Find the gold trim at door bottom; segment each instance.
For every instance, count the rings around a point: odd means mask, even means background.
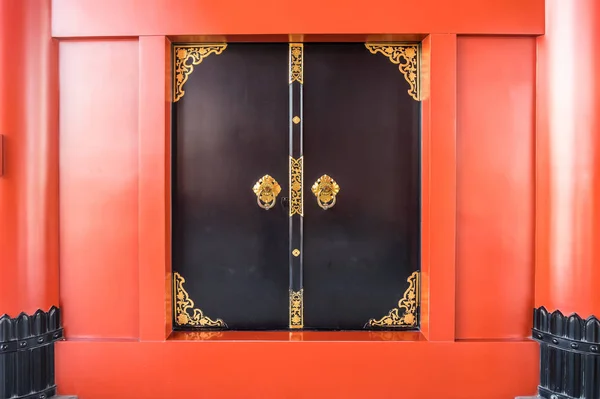
[[[411,327],[415,327],[417,324],[417,310],[419,302],[419,283],[420,275],[419,271],[414,271],[407,280],[409,287],[405,292],[402,299],[398,303],[398,307],[393,309],[385,316],[380,319],[371,319],[366,323],[365,328],[374,327],[388,328]],[[404,309],[404,313],[400,316],[400,309]]]
[[[290,290],[290,297],[289,302],[290,306],[289,323],[289,328],[294,329],[299,328],[303,328],[303,288],[299,291]]]
[[[175,272],[173,274],[174,293],[175,297],[174,299],[175,323],[179,326],[186,326],[206,328],[214,327],[227,328],[227,324],[221,319],[213,320],[204,314],[202,310],[194,307],[196,305],[187,292],[183,287],[185,280],[179,273]]]

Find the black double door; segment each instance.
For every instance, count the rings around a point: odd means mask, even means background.
[[[408,75],[383,50],[376,56],[363,43],[303,44],[175,45],[172,163],[172,231],[174,318],[176,328],[205,328],[239,330],[278,330],[292,328],[342,330],[418,327],[418,280],[420,241],[420,103],[411,97]]]

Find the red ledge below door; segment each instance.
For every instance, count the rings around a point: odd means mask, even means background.
[[[173,331],[168,338],[168,340],[179,341],[205,341],[209,340],[214,341],[299,341],[330,342],[335,341],[344,342],[377,341],[427,341],[421,332],[417,331],[332,331],[328,332],[314,331],[273,331],[255,332],[233,331]]]
[[[388,399],[507,399],[535,393],[538,381],[539,361],[539,345],[534,341],[506,342],[323,342],[250,342],[178,341],[134,342],[72,341],[56,342],[56,373],[59,392],[73,394],[86,399],[178,399],[182,398],[207,399],[356,399],[361,398]]]

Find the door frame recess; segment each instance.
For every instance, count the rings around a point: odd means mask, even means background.
[[[140,96],[140,119],[151,110],[164,116],[164,129],[152,129],[152,134],[140,135],[140,179],[145,175],[156,172],[160,173],[166,183],[160,187],[140,188],[140,202],[147,200],[147,196],[160,194],[166,204],[164,237],[165,247],[165,258],[161,263],[161,273],[165,281],[164,290],[141,297],[141,302],[147,302],[146,298],[154,298],[153,303],[157,304],[159,300],[165,304],[164,318],[156,318],[147,321],[154,325],[158,335],[158,325],[162,324],[166,339],[204,340],[209,339],[226,340],[253,339],[268,340],[433,340],[437,341],[454,340],[455,296],[456,158],[456,34],[423,36],[415,35],[404,36],[392,35],[385,37],[353,35],[308,36],[300,37],[300,41],[338,42],[378,42],[382,47],[392,42],[420,40],[420,73],[416,95],[422,103],[421,127],[421,270],[419,278],[421,309],[420,314],[421,324],[419,332],[370,331],[360,332],[305,332],[301,331],[279,332],[258,332],[254,333],[230,331],[198,332],[173,331],[173,277],[171,271],[170,234],[170,198],[171,194],[170,179],[171,162],[170,155],[171,119],[170,105],[174,91],[172,62],[176,56],[173,52],[172,43],[215,43],[215,37],[197,38],[174,37],[165,41],[163,79],[165,91],[164,102],[144,103],[144,97]],[[286,36],[260,36],[227,38],[227,42],[250,42],[295,41],[298,37]],[[142,153],[142,149],[152,147],[160,153]],[[140,251],[146,244],[140,236]],[[151,272],[158,272],[159,267],[155,267]],[[140,79],[149,78],[141,75]]]

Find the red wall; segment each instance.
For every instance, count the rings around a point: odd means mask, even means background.
[[[458,39],[457,135],[457,253],[456,261],[457,339],[491,339],[522,338],[530,335],[534,290],[534,200],[535,182],[534,175],[536,42],[533,37],[462,37]]]
[[[138,40],[113,41],[64,41],[59,45],[60,91],[60,192],[60,300],[63,311],[65,328],[71,338],[97,337],[108,338],[138,338],[138,81]]]
[[[544,1],[497,0],[484,2],[477,0],[380,1],[367,6],[358,0],[323,3],[311,0],[298,4],[265,0],[239,3],[177,0],[156,0],[143,9],[136,0],[53,0],[52,5],[52,34],[59,39],[60,113],[60,299],[68,341],[57,343],[57,376],[60,393],[79,394],[83,399],[140,397],[146,399],[191,396],[216,398],[249,397],[336,397],[470,398],[503,399],[535,392],[538,368],[537,345],[527,340],[533,296],[533,233],[535,38],[524,36],[544,33]],[[349,342],[340,335],[333,342],[325,336],[310,339],[302,334],[259,342],[164,340],[169,328],[169,299],[164,290],[169,281],[168,211],[168,110],[169,64],[166,35],[195,35],[274,34],[286,41],[288,32],[327,35],[352,33],[364,41],[379,33],[417,33],[425,35],[423,72],[427,94],[424,103],[424,206],[424,313],[423,339],[382,342]]]

